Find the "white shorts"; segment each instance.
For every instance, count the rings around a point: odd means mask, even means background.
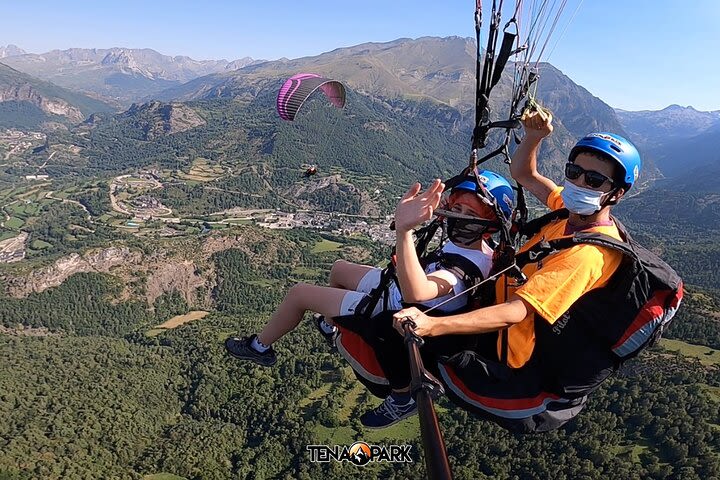
[[[382,268],[375,267],[368,271],[359,281],[355,291],[365,293],[370,293],[375,287],[379,285],[382,272]]]
[[[355,314],[355,311],[362,300],[367,297],[370,292],[380,283],[382,269],[376,267],[366,273],[358,283],[356,290],[347,292],[344,296],[341,303],[340,312],[340,316]],[[382,297],[373,310],[373,316],[383,310]]]

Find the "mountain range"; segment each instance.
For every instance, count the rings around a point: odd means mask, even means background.
[[[317,56],[259,63],[234,71],[204,76],[160,93],[155,97],[167,101],[186,101],[215,98],[254,97],[264,88],[277,88],[274,82],[298,72],[313,72],[342,81],[346,85],[361,94],[380,99],[391,111],[423,116],[461,132],[469,138],[475,123],[475,39],[456,37],[424,37],[417,39],[400,39],[385,43],[369,43],[338,49]],[[604,130],[627,135],[614,110],[550,64],[539,64],[539,80],[536,95],[538,100],[555,113],[555,133],[544,144],[544,153],[550,160],[543,165],[545,174],[559,177],[567,153],[578,138],[591,131]],[[514,67],[511,63],[506,69],[490,98],[491,120],[507,119]],[[643,178],[650,180],[660,175],[649,158]],[[490,148],[498,144],[491,142]]]
[[[474,126],[475,84],[475,40],[471,38],[451,37],[424,37],[417,39],[400,39],[385,43],[366,43],[351,47],[337,49],[317,56],[257,63],[235,71],[207,75],[159,93],[154,98],[161,100],[185,101],[221,97],[233,97],[257,91],[273,79],[284,78],[301,71],[313,72],[339,80],[359,93],[389,100],[395,109],[412,108],[410,104],[423,102],[441,110],[451,108],[460,116],[456,120]],[[550,64],[544,63],[539,66],[538,97],[548,108],[565,113],[555,117],[572,135],[579,136],[600,126],[618,132],[624,131],[612,109]],[[507,115],[511,93],[513,65],[509,65],[492,93],[491,106],[497,119]]]
[[[221,98],[256,98],[264,89],[276,88],[279,80],[301,71],[315,72],[339,80],[358,93],[384,103],[391,112],[426,117],[455,131],[471,132],[474,125],[475,57],[475,39],[456,37],[425,37],[417,39],[401,39],[384,43],[366,43],[313,56],[289,60],[262,61],[245,58],[230,62],[223,60],[198,61],[182,56],[170,57],[148,49],[81,49],[55,50],[41,55],[29,54],[12,45],[0,49],[4,62],[20,71],[112,102],[116,109],[147,101],[183,102]],[[638,145],[646,162],[644,179],[659,177],[655,164],[667,176],[675,173],[674,165],[686,165],[677,158],[690,148],[700,147],[713,138],[719,112],[699,112],[689,107],[672,106],[657,112],[629,112],[613,109],[549,64],[540,64],[537,99],[555,113],[555,134],[546,142],[545,151],[558,163],[577,138],[590,131],[607,130],[626,135]],[[503,119],[507,114],[513,65],[509,65],[491,97],[494,119]],[[712,148],[690,159],[693,167],[714,160]]]
[[[633,112],[616,109],[618,117],[639,146],[644,146],[661,141],[669,141],[691,137],[703,132],[720,123],[720,110],[707,112],[697,110],[690,106],[684,107],[677,105],[671,105],[659,111],[639,111]]]
[[[74,89],[115,103],[119,106],[126,106],[140,98],[183,83],[200,76],[212,73],[239,68],[255,62],[252,58],[246,57],[232,61],[222,60],[195,60],[186,56],[167,56],[150,49],[113,48],[107,49],[88,49],[76,48],[64,50],[55,50],[41,54],[25,53],[16,47],[10,45],[0,49],[0,53],[5,52],[3,63],[28,74],[64,87]]]
[[[684,107],[677,105],[671,105],[659,111],[645,111],[631,112],[616,110],[618,117],[640,149],[654,160],[664,175],[671,177],[685,173],[690,170],[720,161],[720,155],[716,147],[720,141],[720,110],[707,112],[698,111],[691,107]]]
[[[417,39],[400,39],[385,43],[369,43],[338,49],[315,56],[258,63],[233,71],[207,75],[152,96],[164,101],[187,101],[216,98],[252,98],[265,88],[277,88],[276,81],[298,72],[312,72],[339,80],[360,94],[379,99],[392,111],[415,115],[423,115],[445,125],[466,132],[469,139],[475,120],[475,39],[456,37],[424,37]],[[575,139],[590,131],[601,129],[624,133],[624,130],[612,108],[574,82],[550,64],[540,64],[537,98],[556,113],[555,118],[556,131],[545,147],[547,152],[558,159],[573,146]],[[494,120],[507,119],[514,65],[509,65],[492,93],[491,102]],[[648,175],[654,176],[651,161]]]

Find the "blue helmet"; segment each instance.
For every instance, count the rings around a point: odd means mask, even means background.
[[[622,177],[624,184],[625,190],[630,189],[639,176],[641,165],[641,160],[639,152],[633,144],[624,138],[618,135],[610,133],[601,132],[599,133],[590,133],[577,142],[571,151],[569,157],[570,162],[573,162],[578,154],[584,151],[589,151],[598,153],[615,161],[622,169]]]
[[[482,170],[478,172],[477,179],[483,186],[497,203],[507,221],[511,218],[514,202],[514,192],[509,182],[502,176],[494,172],[487,170]],[[451,189],[451,192],[462,191],[466,191],[477,192],[478,187],[473,177],[469,177]]]

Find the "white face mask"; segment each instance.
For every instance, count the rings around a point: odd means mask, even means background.
[[[572,213],[584,216],[589,216],[599,211],[602,207],[601,202],[602,198],[606,193],[578,186],[566,179],[564,183],[564,188],[561,193],[562,199],[566,208]]]

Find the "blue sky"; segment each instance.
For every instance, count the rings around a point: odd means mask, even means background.
[[[381,0],[349,2],[266,0],[175,2],[163,0],[108,2],[70,0],[60,1],[28,1],[23,3],[5,2],[0,19],[0,45],[15,44],[33,53],[73,47],[102,48],[117,46],[154,49],[166,55],[186,55],[198,59],[234,59],[247,56],[264,59],[297,58],[370,41],[383,42],[403,37],[450,36],[474,37],[473,0]],[[720,110],[720,62],[716,58],[720,40],[720,0],[585,0],[550,56],[549,61],[578,83],[612,106],[629,110],[660,109],[670,104],[691,105],[700,110]],[[566,18],[570,16],[580,0],[569,0]],[[483,0],[487,7],[492,0]]]

